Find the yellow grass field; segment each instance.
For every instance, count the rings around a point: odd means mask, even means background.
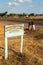
[[[21,55],[20,50],[20,37],[16,37],[8,38],[8,44],[9,50],[8,48],[9,52],[9,56],[7,60],[4,59],[4,26],[7,25],[13,24],[15,23],[7,22],[0,21],[0,65],[43,65],[43,26],[36,26],[36,30],[35,31],[31,31],[27,30],[27,24],[25,24],[24,29],[25,29],[24,32],[23,47],[23,52]]]

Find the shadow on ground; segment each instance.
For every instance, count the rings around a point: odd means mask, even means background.
[[[39,35],[34,36],[37,40],[42,39],[43,39],[43,34],[39,34]]]

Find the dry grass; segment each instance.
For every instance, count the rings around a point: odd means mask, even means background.
[[[21,54],[19,49],[20,47],[20,37],[16,37],[8,38],[9,52],[9,56],[7,60],[4,59],[4,25],[9,24],[14,24],[12,23],[5,23],[1,22],[0,25],[0,65],[43,65],[43,26],[36,26],[36,31],[29,31],[25,29],[24,38],[23,42],[24,40],[23,48],[23,54]],[[26,29],[27,24],[25,27]]]
[[[35,16],[23,17],[15,16],[11,16],[9,17],[0,17],[0,20],[4,20],[2,19],[7,20],[12,20],[12,21],[16,20],[21,21],[32,20],[40,20],[38,21],[42,20],[43,22],[43,16]]]

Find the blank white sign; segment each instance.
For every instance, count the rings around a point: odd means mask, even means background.
[[[20,49],[21,54],[22,52],[23,44],[23,40],[24,28],[24,24],[15,24],[13,25],[7,25],[3,28],[5,28],[5,59],[9,58],[8,57],[8,43],[7,38],[10,37],[17,36],[21,36]]]
[[[16,36],[20,36],[24,34],[24,24],[16,24],[14,25],[9,25],[5,26],[5,37],[11,37]]]

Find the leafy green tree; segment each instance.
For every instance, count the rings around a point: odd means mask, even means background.
[[[17,14],[11,13],[6,16],[15,16]]]
[[[25,12],[24,14],[23,12],[22,16],[26,16]]]
[[[1,16],[7,15],[7,11],[3,13],[0,13],[0,17]]]
[[[22,16],[20,17],[25,16],[27,15],[24,13],[22,14],[18,14],[18,16]]]
[[[34,13],[30,13],[32,14],[29,14],[29,16],[34,16]]]

